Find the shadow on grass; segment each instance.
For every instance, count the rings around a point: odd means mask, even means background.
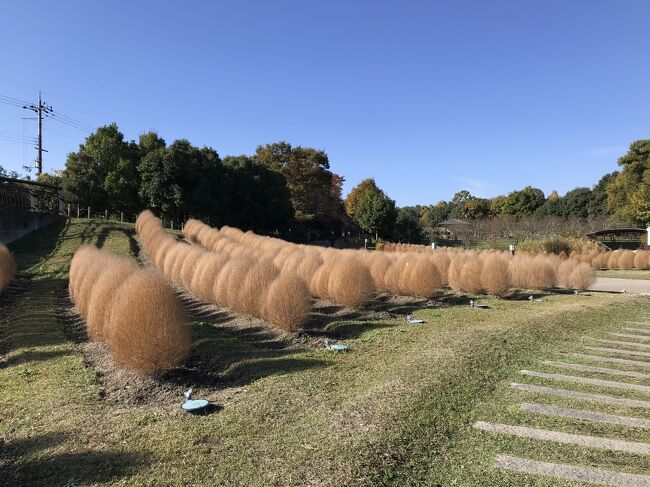
[[[0,477],[4,485],[28,485],[33,486],[76,485],[116,480],[136,472],[150,462],[149,455],[141,453],[120,451],[106,452],[87,451],[83,452],[68,452],[49,454],[42,452],[53,447],[58,447],[71,440],[64,433],[48,433],[5,443],[0,450]]]
[[[14,255],[19,271],[24,271],[33,267],[58,251],[66,239],[75,239],[79,237],[75,236],[71,236],[63,237],[70,225],[69,219],[62,219],[56,221],[17,240],[8,245]]]
[[[10,359],[0,362],[0,368],[21,364],[22,363],[40,361],[45,361],[66,355],[69,355],[69,351],[58,350],[56,351],[27,351],[14,355]]]
[[[195,343],[193,350],[184,367],[175,369],[162,376],[161,380],[180,386],[187,387],[192,386],[215,389],[226,387],[239,387],[271,375],[279,375],[329,365],[326,361],[313,358],[297,356],[306,350],[294,347],[273,337],[273,332],[262,326],[256,326],[251,330],[238,330],[234,328],[227,328],[208,321],[194,322],[193,331]],[[272,347],[263,347],[260,343],[271,343]]]
[[[138,257],[140,250],[137,240],[135,238],[135,228],[125,228],[121,227],[116,224],[111,226],[109,221],[104,224],[102,224],[99,230],[96,234],[97,238],[96,247],[102,248],[111,233],[121,233],[128,239],[129,245],[129,251],[132,256]]]
[[[401,325],[396,323],[378,322],[336,322],[327,326],[324,331],[328,336],[337,339],[353,339],[358,338],[367,332],[379,329],[393,328]]]

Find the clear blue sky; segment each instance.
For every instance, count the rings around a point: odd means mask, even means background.
[[[400,205],[435,203],[464,188],[479,196],[493,196],[532,184],[548,192],[556,188],[561,194],[577,186],[591,186],[605,173],[616,169],[616,160],[633,140],[650,137],[650,2],[646,1],[332,1],[304,1],[170,2],[160,1],[3,1],[0,10],[0,48],[3,56],[0,95],[33,100],[40,89],[58,112],[92,126],[116,122],[129,140],[152,128],[170,142],[178,137],[215,148],[221,155],[252,154],[258,144],[287,140],[293,144],[323,148],[329,155],[332,169],[346,178],[345,192],[365,177],[372,177]],[[45,170],[63,168],[67,152],[76,150],[85,133],[48,119],[45,134]],[[35,122],[21,119],[31,113],[0,102],[0,133],[35,135]],[[0,137],[0,166],[18,170],[35,156],[35,151]]]

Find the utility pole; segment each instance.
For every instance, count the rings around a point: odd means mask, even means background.
[[[38,153],[37,160],[37,174],[42,174],[43,162],[42,153],[48,150],[43,149],[42,138],[42,122],[43,116],[50,116],[53,111],[52,107],[46,103],[42,102],[41,93],[39,90],[38,105],[32,104],[23,106],[22,108],[31,110],[37,113],[38,127],[38,144],[37,149]]]

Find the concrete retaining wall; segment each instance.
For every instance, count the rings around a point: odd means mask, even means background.
[[[65,218],[64,216],[60,215],[27,211],[22,209],[8,208],[0,208],[0,242],[9,243],[31,232],[60,219]]]

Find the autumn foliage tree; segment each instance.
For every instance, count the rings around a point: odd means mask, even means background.
[[[330,171],[329,158],[323,150],[299,146],[293,147],[290,143],[282,141],[277,143],[257,146],[255,160],[266,167],[283,175],[285,179],[297,220],[304,223],[326,229],[334,229],[337,225],[342,209],[342,203],[340,197],[340,188],[343,178],[334,174]]]

